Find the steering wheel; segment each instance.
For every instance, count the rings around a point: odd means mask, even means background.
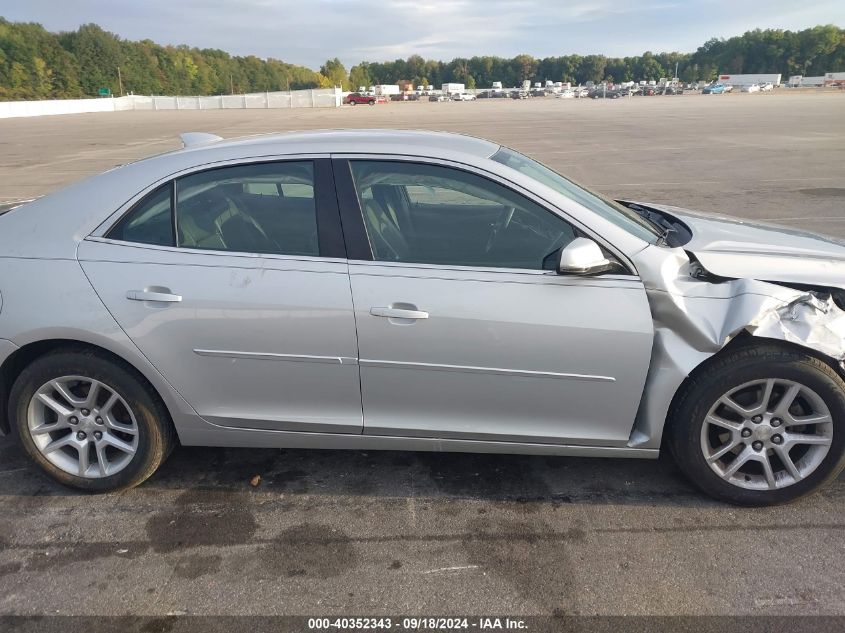
[[[485,253],[489,253],[493,246],[499,233],[503,230],[507,229],[515,213],[516,208],[512,206],[510,207],[506,207],[500,214],[493,227],[485,248]]]

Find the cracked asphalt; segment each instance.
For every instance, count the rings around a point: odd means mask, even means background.
[[[668,459],[653,461],[422,453],[178,448],[159,473],[140,488],[116,494],[83,496],[52,483],[27,463],[13,438],[0,438],[0,615],[370,615],[374,614],[653,615],[845,615],[845,476],[819,495],[786,507],[744,510],[710,501],[687,483]],[[468,132],[509,144],[610,195],[783,222],[845,237],[845,94],[789,93],[769,95],[684,96],[589,102],[546,99],[465,103],[407,103],[329,110],[122,113],[0,120],[0,202],[40,195],[113,165],[178,146],[177,132],[203,130],[227,136],[282,130],[348,127],[414,127]]]

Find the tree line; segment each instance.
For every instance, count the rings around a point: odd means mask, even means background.
[[[350,68],[350,84],[355,87],[384,83],[391,84],[403,79],[411,80],[416,85],[438,85],[455,81],[464,83],[469,87],[490,87],[495,80],[507,87],[519,86],[523,81],[567,81],[576,84],[606,81],[615,82],[650,80],[673,77],[677,66],[679,79],[685,82],[710,81],[720,73],[781,73],[785,79],[791,75],[821,75],[826,72],[845,71],[845,30],[828,24],[799,31],[777,30],[756,30],[728,39],[711,39],[692,53],[654,53],[647,51],[641,55],[621,58],[608,57],[603,55],[568,55],[538,59],[529,55],[519,55],[510,59],[492,56],[481,56],[455,59],[449,62],[426,60],[418,55],[393,61],[374,63],[363,62]]]
[[[409,80],[415,86],[459,82],[471,87],[489,87],[497,80],[510,87],[529,81],[569,81],[577,84],[605,81],[655,80],[673,76],[677,66],[681,81],[713,80],[718,73],[746,73],[779,72],[785,75],[820,75],[828,71],[845,71],[845,30],[829,24],[799,31],[779,30],[756,30],[728,39],[711,39],[692,53],[651,53],[621,58],[598,55],[567,55],[540,59],[524,54],[509,59],[493,56],[478,56],[448,61],[427,60],[418,55],[386,62],[361,62],[347,70],[337,58],[329,60],[317,71],[271,58],[264,59],[253,56],[232,56],[222,50],[160,45],[150,40],[128,41],[89,23],[72,32],[52,33],[35,23],[16,23],[0,18],[0,100],[63,98],[94,96],[104,87],[114,94],[205,95],[341,86],[347,89]]]
[[[83,25],[75,31],[55,34],[34,23],[12,23],[0,17],[0,100],[67,98],[96,96],[101,88],[105,88],[116,94],[125,93],[167,95],[205,95],[325,87],[332,87],[332,79],[310,69],[271,58],[263,59],[253,56],[232,56],[222,50],[193,48],[185,46],[163,46],[149,40],[129,41],[107,32],[94,24]]]

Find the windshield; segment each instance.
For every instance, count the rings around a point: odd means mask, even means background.
[[[505,165],[551,188],[562,195],[578,203],[630,233],[650,243],[655,243],[660,236],[660,232],[648,221],[633,211],[624,207],[613,201],[585,189],[545,166],[513,150],[502,147],[491,159]]]

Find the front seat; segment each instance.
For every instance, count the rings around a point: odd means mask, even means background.
[[[245,252],[272,253],[278,251],[277,247],[254,222],[239,214],[229,218],[220,225],[220,232],[228,250]]]
[[[367,222],[372,248],[377,259],[385,261],[409,261],[411,250],[406,240],[392,218],[380,203],[372,199],[366,199],[364,203],[364,212],[367,218]]]

